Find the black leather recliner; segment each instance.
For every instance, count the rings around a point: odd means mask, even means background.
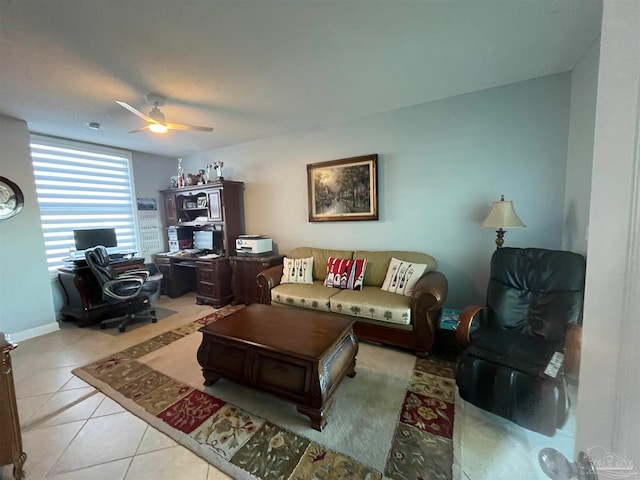
[[[119,332],[124,332],[127,326],[141,316],[150,317],[153,324],[157,322],[155,311],[150,305],[149,297],[158,291],[160,282],[149,280],[150,272],[145,270],[132,270],[116,275],[113,270],[107,250],[104,246],[100,245],[85,251],[85,259],[101,287],[103,300],[114,305],[114,312],[118,315],[101,321],[100,328],[104,328],[111,323],[118,323]],[[124,309],[124,314],[119,313]]]
[[[566,422],[569,405],[566,390],[565,366],[561,366],[555,377],[544,373],[555,351],[563,353],[567,359],[579,358],[579,352],[568,351],[567,336],[579,339],[582,317],[586,263],[584,257],[572,252],[531,248],[498,248],[492,256],[486,306],[468,308],[463,311],[456,334],[459,344],[466,346],[457,359],[456,380],[461,398],[485,410],[505,418],[527,429],[550,436]]]

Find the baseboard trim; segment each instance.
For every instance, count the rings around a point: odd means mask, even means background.
[[[53,332],[59,330],[59,325],[56,321],[48,324],[14,333],[10,335],[12,342],[19,342],[42,335]]]

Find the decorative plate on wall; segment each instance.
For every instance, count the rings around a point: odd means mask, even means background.
[[[0,176],[0,220],[4,220],[12,217],[18,214],[22,209],[24,202],[24,197],[20,188],[13,182],[4,177]]]

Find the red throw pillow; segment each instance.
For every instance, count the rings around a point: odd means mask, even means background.
[[[364,276],[366,267],[366,259],[351,260],[329,257],[327,265],[327,274],[324,283],[325,287],[330,287],[344,289],[361,290],[363,285]]]

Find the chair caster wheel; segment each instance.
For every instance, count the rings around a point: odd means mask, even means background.
[[[126,327],[125,326],[121,326],[117,329],[120,330],[118,331],[122,333],[126,331]]]
[[[105,324],[101,324],[100,327],[100,329],[106,329],[106,325]]]
[[[157,317],[156,319],[155,317],[151,319],[151,323],[157,323]]]

